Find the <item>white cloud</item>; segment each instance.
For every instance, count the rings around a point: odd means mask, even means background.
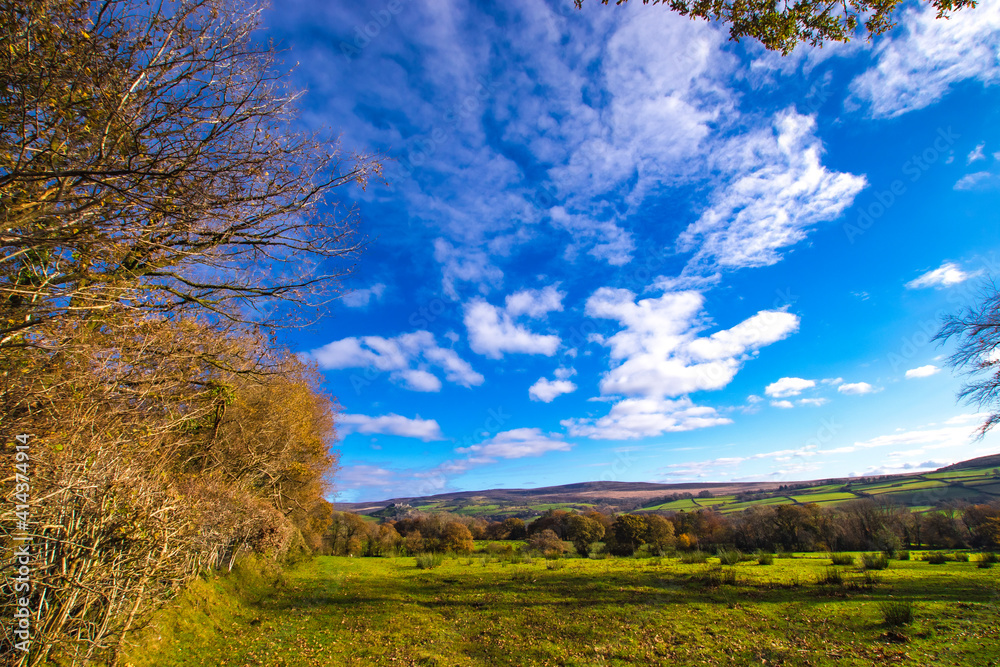
[[[939,268],[926,272],[917,278],[906,283],[905,286],[908,289],[914,289],[936,287],[949,287],[975,277],[980,274],[976,273],[968,273],[962,270],[957,264],[950,262],[945,262]]]
[[[340,414],[337,418],[338,429],[343,436],[353,432],[365,434],[384,434],[419,439],[425,441],[435,441],[444,439],[439,425],[435,420],[426,420],[419,417],[411,419],[393,413],[376,417],[359,414]]]
[[[567,451],[571,449],[571,445],[555,436],[543,434],[539,428],[521,428],[499,433],[482,443],[462,448],[457,448],[455,452],[474,454],[478,457],[512,459],[539,456],[551,451]]]
[[[791,401],[785,400],[779,400],[777,401],[772,401],[771,404],[772,406],[784,409],[791,409],[795,406]]]
[[[369,487],[378,489],[382,492],[391,493],[398,478],[398,472],[377,465],[360,464],[349,466],[344,466],[337,471],[337,490],[349,490]]]
[[[557,379],[564,380],[576,375],[576,370],[572,368],[561,367],[555,370],[554,374]]]
[[[520,291],[507,296],[505,301],[507,314],[514,318],[523,314],[533,318],[543,318],[548,312],[563,310],[562,300],[566,294],[559,291],[556,286],[548,286],[540,290],[530,289]]]
[[[442,370],[447,381],[467,387],[481,385],[485,379],[452,350],[438,346],[432,333],[421,330],[389,338],[375,336],[351,337],[332,342],[309,353],[322,369],[373,368],[380,372],[388,372],[391,379],[414,391],[434,392],[441,389],[441,381],[428,369],[435,368]],[[372,378],[365,376],[351,381],[367,384]]]
[[[805,389],[809,389],[816,386],[816,381],[793,377],[784,377],[768,385],[765,389],[765,395],[775,398],[783,398],[800,395]]]
[[[569,380],[559,379],[551,381],[544,377],[542,377],[529,388],[529,395],[531,400],[549,403],[560,395],[571,393],[577,389],[577,386]]]
[[[966,424],[973,422],[980,422],[988,418],[989,414],[987,413],[965,413],[967,414],[958,415],[945,421],[945,424],[951,425]]]
[[[968,424],[969,419],[977,415],[960,415],[945,422],[949,426],[937,428],[920,427],[856,442],[850,445],[827,450],[820,450],[819,454],[840,454],[885,447],[893,447],[897,450],[889,455],[889,459],[897,459],[892,465],[901,465],[899,459],[910,457],[912,462],[918,462],[929,456],[942,456],[941,451],[947,452],[943,460],[945,464],[969,458],[978,455],[979,451],[976,447],[980,442]],[[991,451],[995,451],[995,440],[992,447]],[[940,452],[935,455],[930,452]],[[930,467],[940,467],[935,464]]]
[[[552,357],[558,348],[561,339],[556,335],[535,333],[514,322],[514,317],[523,313],[533,318],[543,316],[549,311],[562,309],[561,299],[564,295],[552,288],[539,291],[531,290],[519,292],[508,297],[505,308],[499,308],[477,298],[465,305],[464,323],[468,330],[470,346],[476,352],[495,359],[501,358],[505,352],[510,353],[541,354]]]
[[[976,146],[973,151],[970,152],[967,157],[967,164],[970,164],[976,161],[985,159],[984,150],[985,146],[985,142],[982,142]]]
[[[492,264],[488,255],[483,250],[467,247],[456,247],[444,239],[439,238],[434,241],[434,257],[442,266],[442,286],[447,296],[452,299],[459,299],[457,284],[465,282],[474,283],[480,293],[486,294],[494,287],[502,284],[504,274],[500,269]]]
[[[813,225],[838,218],[866,185],[866,178],[847,173],[831,172],[821,164],[822,145],[815,135],[815,119],[788,110],[776,116],[773,131],[757,131],[742,135],[718,158],[724,165],[723,171],[732,174],[728,182],[719,186],[710,199],[710,206],[678,237],[678,248],[685,252],[695,252],[685,272],[710,273],[718,268],[729,269],[765,266],[781,261],[780,251],[803,240]]]
[[[838,386],[838,392],[848,395],[860,395],[872,393],[877,390],[870,384],[865,382],[860,382],[856,383],[845,383]]]
[[[827,398],[804,398],[802,399],[798,399],[798,404],[816,407],[819,407],[829,402]]]
[[[585,214],[571,214],[562,206],[556,206],[549,210],[549,218],[552,225],[569,233],[571,240],[564,252],[564,258],[573,262],[582,248],[589,246],[588,255],[605,261],[614,266],[621,266],[631,261],[635,246],[632,235],[618,226],[613,220],[598,221]]]
[[[981,171],[965,175],[956,182],[954,189],[961,191],[988,190],[996,188],[1000,188],[1000,174],[993,173],[985,171]]]
[[[970,78],[987,85],[995,84],[1000,78],[1000,4],[982,2],[975,9],[969,8],[956,12],[948,20],[936,19],[937,9],[928,2],[919,9],[909,8],[904,12],[899,26],[888,39],[883,39],[874,52],[876,64],[853,81],[850,88],[855,96],[869,102],[873,116],[879,117],[895,116],[930,105],[945,95],[953,84]]]
[[[818,455],[817,445],[807,445],[796,449],[786,449],[760,453],[746,456],[736,456],[720,457],[715,459],[666,465],[666,469],[685,474],[691,474],[703,476],[707,473],[721,469],[732,469],[737,468],[743,463],[768,459],[784,463],[794,461],[800,462],[793,466],[785,466],[785,470],[779,472],[783,474],[792,471],[806,471],[816,469],[817,466],[805,464],[805,460]]]
[[[627,290],[604,287],[597,290],[587,301],[586,312],[591,317],[616,320],[624,327],[602,343],[610,348],[613,366],[601,381],[601,394],[652,397],[678,396],[700,390],[720,389],[728,385],[748,357],[760,348],[780,340],[797,331],[799,322],[798,316],[779,310],[762,311],[731,328],[703,337],[696,336],[705,326],[703,311],[704,295],[693,291],[667,293],[658,298],[635,300],[635,295]]]
[[[621,440],[657,436],[667,432],[679,432],[732,423],[730,419],[719,416],[713,408],[694,405],[688,397],[675,400],[668,400],[660,398],[631,398],[617,402],[606,416],[596,419],[577,418],[560,421],[570,435],[603,440]]]
[[[368,306],[373,297],[376,301],[380,300],[387,286],[382,283],[375,283],[371,287],[352,291],[344,295],[341,300],[347,307],[356,308],[362,308]]]
[[[916,368],[907,370],[905,374],[905,379],[923,378],[931,376],[938,373],[941,369],[934,365],[926,365]]]

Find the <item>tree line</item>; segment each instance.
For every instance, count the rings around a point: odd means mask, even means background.
[[[376,556],[436,552],[471,553],[476,540],[524,540],[530,550],[545,554],[565,554],[568,542],[583,557],[598,549],[613,555],[628,556],[641,549],[660,555],[679,550],[714,550],[736,548],[747,551],[895,551],[908,548],[972,548],[986,550],[1000,549],[1000,502],[945,508],[923,513],[911,512],[908,508],[875,498],[863,498],[828,509],[815,504],[788,504],[753,507],[729,515],[706,509],[693,512],[653,513],[617,513],[550,510],[528,523],[517,517],[498,521],[440,513],[410,512],[406,517],[375,521],[347,512],[336,512],[330,529],[323,538],[322,552],[334,555]]]
[[[151,5],[122,0],[1,0],[0,13],[0,421],[5,461],[14,461],[14,435],[28,434],[30,591],[13,594],[10,562],[1,566],[2,617],[10,619],[14,599],[33,610],[31,651],[13,653],[10,623],[3,623],[3,651],[17,665],[114,663],[129,631],[198,572],[231,565],[241,553],[256,552],[278,560],[321,545],[330,523],[329,484],[337,463],[329,448],[335,437],[336,403],[322,392],[318,371],[278,344],[274,322],[297,323],[330,300],[360,246],[356,217],[333,199],[334,190],[378,174],[378,161],[344,152],[336,141],[292,130],[296,98],[270,45],[256,37],[261,9],[253,4],[220,0],[177,0]],[[5,465],[0,540],[8,550],[18,545],[14,475]]]

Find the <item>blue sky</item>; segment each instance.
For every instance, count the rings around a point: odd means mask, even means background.
[[[976,407],[955,403],[962,380],[944,362],[949,349],[929,341],[943,316],[970,302],[986,275],[1000,275],[1000,4],[986,3],[945,22],[917,3],[899,12],[899,29],[880,39],[774,55],[749,42],[732,43],[724,29],[635,2],[620,8],[566,1],[325,3],[285,0],[266,13],[264,21],[304,91],[301,122],[312,128],[334,127],[348,149],[386,154],[385,184],[341,194],[356,203],[370,244],[330,314],[312,327],[288,333],[288,344],[317,360],[341,406],[337,499],[348,501],[486,488],[539,486],[591,480],[660,481],[796,480],[930,468],[1000,450],[996,436],[975,441]]]

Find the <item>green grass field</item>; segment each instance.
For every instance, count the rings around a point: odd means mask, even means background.
[[[414,558],[318,558],[304,563],[274,581],[256,578],[247,590],[225,579],[199,583],[158,615],[150,626],[132,638],[137,646],[122,663],[136,667],[199,665],[429,665],[452,666],[535,665],[977,665],[1000,665],[1000,568],[978,569],[975,562],[934,565],[919,560],[893,561],[873,590],[852,586],[863,574],[841,567],[847,585],[818,584],[830,565],[829,557],[810,554],[764,566],[752,561],[721,570],[713,558],[709,564],[685,565],[674,559],[569,559],[513,564],[466,557],[446,558],[443,566],[428,570],[416,569]],[[914,623],[899,627],[884,624],[880,604],[892,601],[912,604]],[[736,583],[719,583],[731,571]]]

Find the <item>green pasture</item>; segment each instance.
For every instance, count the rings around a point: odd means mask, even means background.
[[[707,564],[685,564],[670,558],[539,559],[518,564],[479,557],[448,557],[440,567],[421,571],[413,558],[317,558],[248,591],[225,581],[202,582],[158,614],[146,629],[132,637],[133,647],[122,664],[135,667],[203,665],[251,666],[404,665],[477,666],[592,665],[997,665],[1000,658],[1000,591],[996,569],[978,569],[975,560],[934,565],[919,560],[892,561],[889,569],[870,574],[869,587],[862,585],[865,574],[852,567],[832,568],[828,556],[812,553],[759,566],[755,560],[722,569],[714,558]],[[901,603],[914,614],[912,624],[892,625],[884,622],[883,604]],[[842,573],[842,584],[818,583],[832,570]]]

